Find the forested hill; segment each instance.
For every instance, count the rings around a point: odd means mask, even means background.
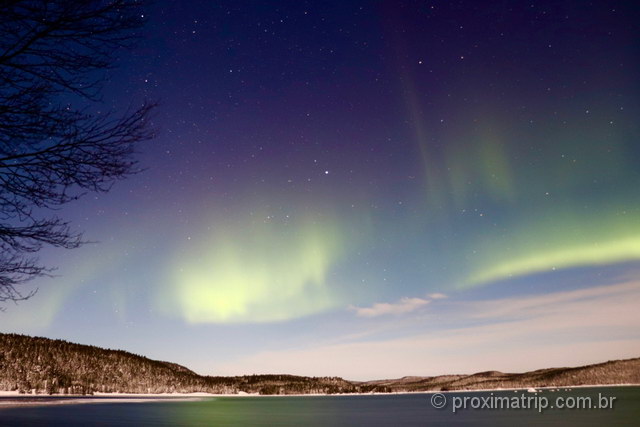
[[[97,392],[145,393],[198,392],[233,394],[241,392],[267,394],[289,394],[386,392],[464,390],[618,384],[640,384],[640,358],[614,361],[574,368],[552,368],[523,373],[503,373],[495,371],[484,372],[471,375],[452,375],[429,377],[406,377],[399,379],[360,382],[348,381],[338,377],[308,377],[288,375],[253,375],[230,377],[201,376],[178,364],[153,360],[120,350],[108,350],[92,346],[75,344],[64,341],[13,334],[0,334],[0,390],[52,394],[91,394]]]
[[[267,394],[314,393],[350,393],[377,390],[384,391],[385,387],[356,384],[334,377],[306,377],[286,375],[252,375],[236,377],[217,377],[201,376],[178,364],[153,360],[120,350],[110,350],[58,340],[13,334],[0,334],[0,390],[17,390],[27,393],[64,394],[91,394],[96,392],[151,393],[189,392],[234,393],[242,392]]]

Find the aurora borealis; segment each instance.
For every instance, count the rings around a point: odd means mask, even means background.
[[[221,322],[241,320],[254,321],[266,321],[283,320],[320,311],[336,305],[326,288],[327,275],[338,259],[343,245],[337,228],[326,225],[320,226],[313,223],[298,225],[289,224],[279,226],[269,222],[257,224],[245,219],[237,226],[224,225],[225,234],[215,235],[192,253],[187,254],[186,261],[181,259],[173,274],[172,288],[179,311],[190,322]]]
[[[46,250],[41,259],[60,268],[56,277],[37,280],[37,296],[1,313],[2,331],[34,334],[131,351],[180,363],[204,374],[288,373],[343,376],[350,379],[490,370],[522,370],[640,356],[640,316],[632,307],[640,302],[640,153],[637,7],[625,1],[432,2],[416,1],[200,1],[158,2],[148,7],[148,24],[137,48],[123,56],[106,85],[107,99],[116,108],[125,108],[134,99],[159,99],[157,139],[139,149],[144,172],[118,184],[106,195],[84,197],[61,212],[96,243],[74,251]],[[359,361],[363,351],[380,355]],[[477,361],[463,359],[473,349]],[[523,357],[540,350],[543,356]]]

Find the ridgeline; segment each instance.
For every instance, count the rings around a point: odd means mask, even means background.
[[[89,395],[97,392],[114,393],[184,393],[203,392],[221,394],[255,393],[260,394],[326,394],[349,393],[464,390],[617,384],[640,384],[640,358],[615,361],[575,368],[552,368],[517,374],[511,374],[492,371],[469,375],[451,375],[431,377],[406,377],[399,379],[362,382],[348,381],[338,377],[309,377],[289,375],[250,375],[229,377],[211,376],[202,376],[178,364],[153,360],[121,350],[110,350],[58,340],[14,334],[0,334],[0,390],[42,394],[80,394]]]

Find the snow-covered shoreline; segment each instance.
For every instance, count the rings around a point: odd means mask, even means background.
[[[44,395],[22,394],[15,392],[0,391],[0,409],[13,407],[34,406],[62,405],[77,404],[124,403],[136,403],[166,401],[196,401],[215,396],[206,393],[166,394],[125,394],[111,393],[88,395]]]
[[[369,396],[421,394],[448,393],[500,392],[513,391],[532,392],[534,388],[518,387],[520,388],[506,388],[471,390],[429,391],[412,391],[383,393],[379,392],[373,393],[316,394],[299,394],[265,395],[245,393],[231,394],[217,394],[200,392],[192,393],[170,393],[148,394],[124,393],[96,393],[90,396],[86,395],[44,395],[22,394],[16,391],[0,391],[0,409],[21,406],[43,406],[47,405],[113,403],[134,403],[172,401],[196,401],[209,398],[252,397],[307,397],[330,396]],[[638,387],[640,384],[598,384],[596,385],[557,386],[536,387],[535,392],[548,391],[546,392],[565,391],[580,388],[627,387]]]

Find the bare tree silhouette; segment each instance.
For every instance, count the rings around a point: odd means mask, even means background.
[[[84,243],[81,234],[72,230],[69,223],[50,212],[60,206],[77,199],[87,192],[104,192],[109,190],[114,182],[139,171],[133,156],[136,144],[154,136],[148,117],[154,105],[145,103],[118,116],[111,112],[89,112],[91,106],[101,102],[101,85],[105,78],[105,70],[113,67],[116,53],[131,46],[144,23],[140,2],[124,0],[8,0],[0,3],[0,302],[29,298],[31,293],[20,292],[17,285],[49,273],[51,268],[40,265],[36,253],[48,245],[65,248],[76,248]]]

